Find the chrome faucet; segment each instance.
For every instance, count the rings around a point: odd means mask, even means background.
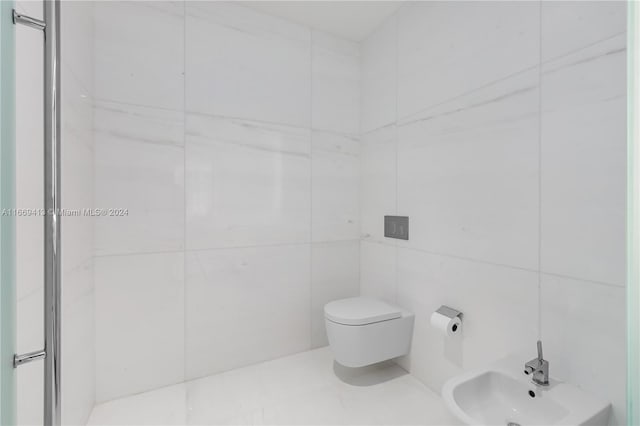
[[[538,339],[537,344],[537,348],[538,356],[525,364],[524,373],[532,376],[532,381],[536,384],[545,386],[549,385],[549,362],[543,359],[542,345],[542,341]]]

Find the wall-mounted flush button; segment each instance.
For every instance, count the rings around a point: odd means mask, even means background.
[[[390,238],[408,240],[408,217],[404,216],[384,216],[384,236]]]

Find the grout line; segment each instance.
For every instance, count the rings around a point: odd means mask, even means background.
[[[399,11],[396,11],[394,15],[395,47],[395,56],[394,60],[395,64],[395,109],[394,138],[395,160],[395,214],[399,215],[399,144],[399,81],[400,83],[399,69]],[[398,300],[399,286],[399,250],[397,242],[394,245],[395,262],[394,269],[395,278],[394,301],[397,305]]]
[[[95,244],[96,240],[96,222],[94,217],[91,221],[91,280],[93,293],[92,304],[92,313],[91,318],[92,322],[92,371],[91,378],[92,382],[91,397],[91,408],[89,412],[89,416],[87,420],[91,418],[94,409],[97,404],[98,386],[97,368],[98,364],[98,301],[98,288],[97,284]],[[95,75],[96,43],[95,4],[92,4],[90,9],[91,19],[90,33],[91,41],[90,43],[91,51],[89,60],[91,65],[89,73],[89,79],[91,88],[89,97],[90,103],[91,125],[91,133],[90,138],[92,151],[91,160],[91,172],[92,188],[91,207],[95,207],[97,201],[96,190],[96,155],[97,151],[96,136],[96,80]]]
[[[561,274],[548,272],[540,271],[540,276],[547,276],[576,281],[580,281],[583,282],[597,285],[605,287],[619,288],[624,289],[626,284],[617,284],[588,279],[584,278]]]
[[[362,240],[359,242],[364,243],[383,245],[389,247],[427,254],[434,256],[444,257],[456,260],[485,265],[510,269],[514,270],[542,275],[585,282],[602,286],[618,288],[623,288],[624,284],[618,284],[600,281],[584,278],[550,272],[545,272],[538,269],[533,269],[494,262],[454,255],[449,253],[444,253],[432,251],[420,248],[404,246],[395,246],[389,242],[376,240]]]
[[[97,254],[93,257],[97,259],[104,258],[118,257],[133,256],[155,255],[157,254],[177,254],[182,253],[185,249],[174,249],[170,250],[145,251],[131,252],[115,253],[101,254]]]
[[[141,395],[148,394],[157,391],[165,390],[170,388],[183,385],[186,386],[190,380],[184,380],[177,382],[173,382],[154,387],[149,389],[137,391],[128,394],[112,397],[107,398],[95,403],[93,409],[94,407],[115,402],[135,397]],[[219,373],[214,373],[210,375],[215,375]]]
[[[187,298],[187,261],[186,257],[187,237],[187,157],[186,134],[186,107],[187,103],[186,96],[186,58],[187,36],[187,7],[186,2],[183,2],[183,15],[182,19],[183,29],[183,50],[182,54],[183,58],[183,76],[182,95],[183,99],[182,112],[182,134],[183,138],[182,143],[183,149],[182,153],[183,157],[183,204],[182,208],[183,216],[183,242],[182,246],[183,270],[183,337],[183,383],[187,379],[187,366],[188,362],[187,357],[187,311],[188,307]],[[188,421],[189,414],[188,407],[188,391],[185,385],[184,392],[185,414],[185,425]]]
[[[534,273],[538,273],[538,270],[494,262],[488,261],[446,253],[438,252],[416,247],[403,246],[397,248],[413,251],[420,252],[431,255],[435,256],[451,258],[452,259],[470,262],[498,267],[502,267],[516,270]],[[385,242],[375,241],[363,241],[374,244],[378,244],[385,245],[391,247],[398,247]]]
[[[357,86],[358,90],[358,115],[357,126],[358,130],[357,141],[358,146],[357,165],[357,218],[358,222],[357,227],[357,254],[356,258],[357,263],[355,266],[357,269],[356,282],[357,296],[362,296],[362,290],[361,282],[362,278],[361,264],[362,218],[362,160],[364,148],[363,133],[363,100],[364,86],[363,82],[364,58],[364,41],[358,41],[358,53],[357,58],[358,70],[357,74],[358,78]]]
[[[310,29],[310,35],[309,39],[310,47],[309,51],[310,55],[310,66],[309,70],[310,74],[309,83],[310,81],[309,116],[309,123],[310,131],[308,136],[310,140],[309,151],[309,202],[310,206],[309,223],[310,240],[313,241],[314,234],[313,229],[313,171],[314,149],[313,120],[314,81],[313,76],[314,40],[314,30]],[[313,262],[314,258],[313,253],[313,244],[309,244],[309,309],[309,349],[313,348]]]
[[[275,126],[307,131],[314,132],[324,133],[346,137],[352,139],[360,139],[362,133],[354,132],[347,132],[313,126],[311,125],[306,126],[287,123],[256,119],[239,116],[234,116],[210,113],[199,111],[193,111],[186,108],[186,104],[183,109],[177,109],[145,104],[141,104],[101,98],[94,98],[94,104],[109,103],[126,106],[140,108],[170,112],[182,113],[185,115],[194,115],[207,118],[234,121],[239,121],[259,124],[265,126]],[[186,97],[186,89],[183,89],[185,94]],[[100,108],[98,104],[95,108]]]
[[[105,103],[111,103],[115,104],[128,106],[132,107],[145,108],[179,113],[181,112],[185,113],[185,108],[180,109],[170,108],[158,106],[156,105],[142,104],[130,102],[115,100],[104,98],[98,97],[94,97],[94,101],[96,104]],[[183,89],[184,87],[184,81],[183,83]]]
[[[185,124],[187,115],[194,115],[214,120],[222,120],[246,123],[254,123],[261,127],[268,127],[266,126],[278,127],[300,131],[304,131],[308,133],[323,133],[346,138],[359,143],[362,136],[358,133],[345,132],[321,128],[316,128],[308,126],[301,126],[284,123],[253,119],[236,116],[229,116],[199,112],[195,111],[182,110],[124,102],[101,99],[103,100],[96,99],[92,106],[95,109],[103,109],[97,104],[111,103],[131,107],[168,112],[181,113],[183,118],[183,125]],[[140,140],[131,138],[136,142],[170,146],[181,148],[185,145],[184,140],[182,145],[170,144],[162,144],[152,141]],[[114,112],[123,114],[126,112],[116,111]],[[187,132],[185,128],[184,134],[185,140]],[[340,153],[344,155],[356,155],[345,153]],[[184,90],[185,94],[186,97],[186,90]]]
[[[539,1],[539,25],[538,80],[538,235],[537,248],[538,274],[537,303],[537,312],[538,316],[537,320],[538,336],[538,340],[542,340],[542,261],[542,13],[543,15],[542,1]]]
[[[93,370],[91,376],[92,383],[91,396],[91,407],[87,421],[90,419],[97,404],[98,386],[97,372],[98,358],[97,348],[98,344],[98,302],[98,292],[96,266],[96,256],[95,252],[96,240],[96,224],[95,219],[91,219],[91,259],[92,263],[91,270],[91,283],[93,291],[91,321],[92,319],[92,368]],[[91,51],[89,60],[91,66],[89,78],[91,87],[91,93],[89,97],[90,103],[91,125],[91,133],[90,137],[92,150],[91,161],[91,180],[92,186],[91,203],[91,207],[94,208],[97,202],[96,189],[96,155],[97,151],[96,136],[96,114],[95,110],[96,102],[96,80],[95,76],[96,40],[95,33],[96,35],[95,22],[93,18],[95,15],[95,5],[91,5],[91,14],[92,20],[90,30],[91,44],[90,42]]]
[[[103,258],[144,255],[165,254],[177,254],[182,252],[193,253],[211,251],[233,250],[244,249],[279,247],[297,246],[301,246],[309,244],[316,245],[352,242],[361,240],[357,237],[345,239],[333,240],[311,241],[289,242],[266,244],[260,244],[236,246],[201,248],[182,248],[167,250],[158,250],[118,253],[101,254],[93,257],[98,258]]]
[[[358,277],[357,286],[358,296],[362,296],[362,263],[363,219],[363,159],[365,152],[365,145],[363,128],[364,126],[363,116],[364,108],[364,95],[365,91],[364,82],[364,59],[365,55],[364,48],[365,44],[363,40],[360,44],[358,64],[359,63],[358,85],[359,89],[359,108],[358,112],[359,116],[359,125],[358,176],[358,239]]]
[[[217,251],[249,249],[259,249],[300,246],[309,245],[320,245],[354,242],[382,245],[395,248],[415,251],[437,256],[493,266],[535,273],[567,279],[577,280],[610,287],[624,287],[624,285],[600,281],[574,276],[521,267],[462,256],[458,256],[453,254],[427,250],[420,248],[404,246],[400,247],[386,241],[357,238],[346,239],[326,241],[311,241],[260,245],[255,245],[220,247],[196,249],[181,249],[161,251],[154,251],[123,253],[100,255],[93,256],[95,259],[104,258],[132,256],[139,256],[159,254],[166,254],[193,253]]]

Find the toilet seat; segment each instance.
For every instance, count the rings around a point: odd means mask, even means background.
[[[327,320],[340,324],[353,326],[366,325],[399,318],[402,316],[402,311],[397,307],[391,305],[379,300],[363,297],[346,298],[328,303],[325,307],[325,316]]]

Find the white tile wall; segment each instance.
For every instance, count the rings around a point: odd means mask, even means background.
[[[98,100],[94,102],[95,132],[108,143],[115,139],[127,142],[145,142],[171,146],[184,146],[184,120],[183,113],[179,111],[127,104],[113,101]]]
[[[96,258],[95,264],[96,276],[96,342],[97,401],[104,401],[174,383],[183,382],[185,361],[184,350],[184,307],[184,256],[180,252],[116,256],[104,256]]]
[[[94,87],[94,67],[93,52],[95,36],[94,3],[90,1],[82,0],[73,5],[68,1],[64,7],[64,16],[61,18],[66,31],[63,35],[65,45],[68,50],[62,61],[62,67],[63,71],[62,78],[72,80],[89,92],[93,98]],[[42,16],[42,4],[35,2],[35,6],[41,11],[33,16]],[[90,125],[92,121],[84,121],[83,125]]]
[[[377,298],[392,303],[397,303],[397,250],[394,246],[377,242],[362,241],[360,247],[360,276],[361,280],[360,291],[362,296]]]
[[[184,246],[184,183],[183,114],[179,112],[98,101],[95,106],[95,131],[96,207],[107,209],[127,209],[127,214],[99,217],[95,219],[96,242],[95,253],[100,255],[181,250]]]
[[[539,45],[539,2],[475,2],[471,1],[453,2],[411,2],[398,11],[398,117],[404,117],[536,65],[538,61]]]
[[[309,126],[311,119],[311,32],[308,28],[260,13],[249,8],[226,2],[186,2],[186,107],[188,111],[298,126]]]
[[[307,129],[191,114],[187,118],[186,176],[187,186],[187,248],[192,249],[308,242],[310,237],[311,160],[310,155],[310,131]]]
[[[394,122],[396,117],[397,85],[397,23],[395,16],[385,21],[375,32],[362,43],[361,94],[361,131],[365,133]]]
[[[542,227],[542,269],[546,272],[618,285],[625,285],[626,225],[625,221],[626,201],[626,36],[622,34],[545,64],[542,77]]]
[[[95,95],[96,99],[179,110],[184,106],[184,2],[150,1],[123,1],[121,2],[96,2],[94,15],[95,25],[94,59]]]
[[[296,245],[246,248],[187,252],[186,260],[186,378],[191,379],[305,350],[310,347],[310,245]]]
[[[360,235],[359,198],[360,164],[360,143],[358,138],[333,133],[314,131],[312,135],[312,213],[312,241],[317,242],[328,241],[357,240]]]
[[[541,24],[542,60],[546,61],[564,55],[625,32],[627,18],[626,14],[627,2],[618,0],[600,1],[583,1],[575,2],[558,0],[560,1],[541,1]]]
[[[62,180],[65,190],[62,201],[66,209],[80,209],[93,206],[94,197],[94,181],[95,177],[94,162],[93,111],[91,92],[80,84],[79,80],[70,73],[62,75],[63,92],[62,131],[65,138],[65,148],[62,159],[63,163]],[[65,228],[63,238],[64,268],[72,269],[92,258],[91,249],[94,243],[93,221],[92,217],[80,216],[68,216],[64,218]],[[80,2],[71,9],[83,7],[85,3]],[[90,10],[84,11],[84,19],[91,15]],[[42,236],[41,222],[37,229]]]
[[[96,222],[97,339],[98,355],[98,399],[105,400],[311,348],[326,344],[321,314],[324,302],[359,292],[359,211],[360,45],[229,2],[112,2],[96,5],[96,93],[95,118],[96,206],[128,208],[126,217],[100,217]],[[131,346],[137,354],[157,350],[163,353],[162,368],[136,355],[127,359],[114,351]],[[107,319],[122,299],[121,311],[112,322]],[[172,321],[168,333],[157,332]],[[161,315],[158,304],[168,311]]]
[[[410,241],[400,243],[404,246],[466,258],[537,270],[538,262],[538,70],[517,75],[414,116],[398,129],[398,160],[397,165],[398,213],[410,215]]]
[[[358,43],[343,40],[319,31],[312,31],[312,127],[316,129],[327,130],[355,135],[359,133],[360,129],[360,47]]]
[[[610,424],[621,425],[626,424],[626,307],[626,291],[624,287],[606,285],[574,279],[543,275],[541,298],[542,335],[545,345],[545,356],[551,360],[551,374],[559,379],[571,382],[611,401],[613,405],[613,417]]]
[[[383,216],[396,214],[397,196],[397,132],[396,125],[384,127],[363,135],[361,147],[360,202],[360,208],[361,236],[363,240],[378,241],[385,241],[383,230]]]
[[[64,285],[62,321],[62,360],[64,367],[63,371],[62,396],[62,408],[63,424],[85,424],[96,401],[96,356],[95,297],[93,259],[87,259],[84,264],[76,266],[75,270],[64,271]],[[39,400],[31,393],[28,398]],[[42,299],[38,299],[38,304],[41,308]]]
[[[536,338],[542,333],[547,357],[551,360],[552,374],[612,400],[615,409],[611,424],[625,424],[624,247],[625,213],[625,3],[615,2],[414,2],[406,4],[363,43],[362,66],[361,230],[361,292],[394,301],[417,313],[412,352],[399,363],[437,391],[451,375],[515,351],[534,351]],[[442,340],[429,326],[429,315],[442,304],[448,304],[465,312],[463,338]],[[410,241],[391,240],[383,238],[383,215],[395,213],[410,216]],[[370,130],[386,125],[386,134]],[[612,365],[606,372],[599,365]]]

